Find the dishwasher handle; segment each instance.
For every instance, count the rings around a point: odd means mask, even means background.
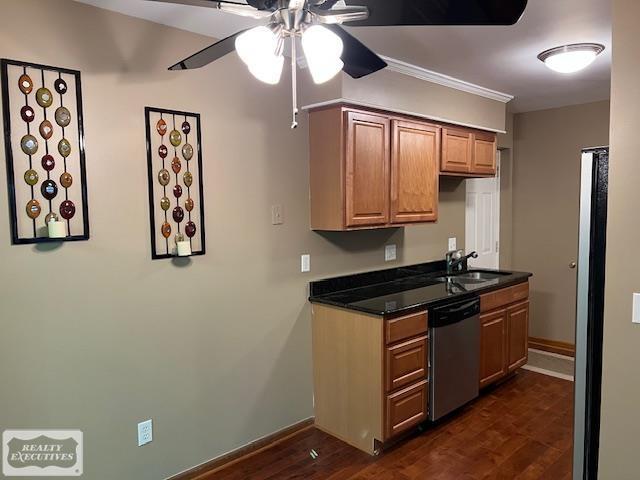
[[[435,328],[446,326],[480,314],[480,303],[478,298],[469,301],[461,302],[437,308],[433,310],[430,319],[431,326]]]

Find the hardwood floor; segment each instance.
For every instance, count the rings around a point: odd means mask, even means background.
[[[573,386],[571,382],[528,371],[520,371],[515,377],[490,390],[460,412],[387,450],[377,457],[371,457],[314,428],[307,430],[271,448],[220,471],[200,476],[197,480],[275,480],[300,479],[345,480],[349,479],[402,480],[442,479],[469,480],[492,479],[532,479],[571,480]],[[314,460],[309,453],[313,449],[319,454]]]

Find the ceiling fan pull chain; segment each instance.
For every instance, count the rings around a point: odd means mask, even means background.
[[[297,118],[298,113],[297,100],[297,73],[296,64],[297,60],[296,45],[296,39],[295,34],[291,34],[291,57],[292,79],[292,93],[293,107],[292,122],[291,129],[296,129],[298,125]]]

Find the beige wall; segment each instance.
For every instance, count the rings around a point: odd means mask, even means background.
[[[609,102],[601,102],[519,114],[515,115],[514,138],[513,203],[513,269],[534,272],[531,282],[531,314],[530,335],[552,340],[575,343],[575,304],[576,270],[569,268],[570,262],[577,260],[580,165],[581,148],[608,144],[609,120]]]
[[[9,245],[6,189],[0,187],[0,313],[3,328],[0,337],[0,428],[81,428],[85,435],[85,479],[90,480],[121,479],[157,480],[196,465],[312,415],[310,311],[306,298],[308,281],[327,276],[441,259],[452,235],[464,246],[464,182],[443,180],[439,224],[381,231],[322,234],[309,231],[307,116],[302,113],[300,130],[290,131],[290,85],[287,79],[274,88],[255,81],[233,54],[200,71],[178,73],[165,71],[167,66],[211,42],[207,38],[65,0],[3,0],[0,21],[0,56],[82,70],[89,196],[92,240],[44,247]],[[202,116],[208,254],[185,264],[150,260],[144,115],[145,105],[201,112]],[[136,445],[136,422],[154,418],[154,442],[140,449]],[[270,225],[270,204],[284,205],[285,225]],[[299,274],[299,254],[311,253],[312,275]],[[385,244],[398,244],[399,261],[383,263]],[[467,119],[463,105],[455,106],[461,120],[475,121],[478,111],[474,106]],[[0,167],[0,185],[6,182],[5,169]]]
[[[634,367],[640,360],[640,326],[631,324],[632,310],[632,292],[640,292],[639,259],[635,254],[640,241],[640,230],[637,208],[640,203],[640,190],[638,186],[640,174],[638,126],[640,122],[640,66],[638,62],[637,47],[640,37],[637,20],[640,16],[640,3],[635,0],[613,0],[613,47],[609,197],[604,333],[604,354],[599,477],[603,479],[634,480],[639,476],[637,441],[640,436],[640,422],[636,408],[640,401],[640,381]]]
[[[506,103],[429,82],[407,75],[386,69],[360,79],[354,79],[345,74],[335,77],[332,81],[318,87],[309,81],[301,86],[301,105],[306,106],[341,99],[346,101],[399,112],[410,113],[434,119],[496,131],[504,131],[506,126]],[[305,71],[302,77],[307,77]]]

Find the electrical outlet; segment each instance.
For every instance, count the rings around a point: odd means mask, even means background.
[[[277,204],[279,205],[274,205],[271,207],[272,225],[280,225],[284,223],[284,218],[282,205]]]
[[[301,256],[301,272],[303,273],[310,272],[310,255],[308,254],[304,254],[302,255]]]
[[[150,419],[145,421],[138,424],[138,446],[142,446],[149,443],[153,440],[153,429],[152,420]]]
[[[633,296],[633,307],[632,322],[638,324],[640,324],[640,293],[634,293]]]
[[[455,237],[453,237],[448,239],[448,251],[453,251],[457,249],[457,238]]]
[[[396,260],[397,254],[397,249],[395,244],[390,244],[392,245],[386,245],[385,248],[385,261],[391,261]]]

